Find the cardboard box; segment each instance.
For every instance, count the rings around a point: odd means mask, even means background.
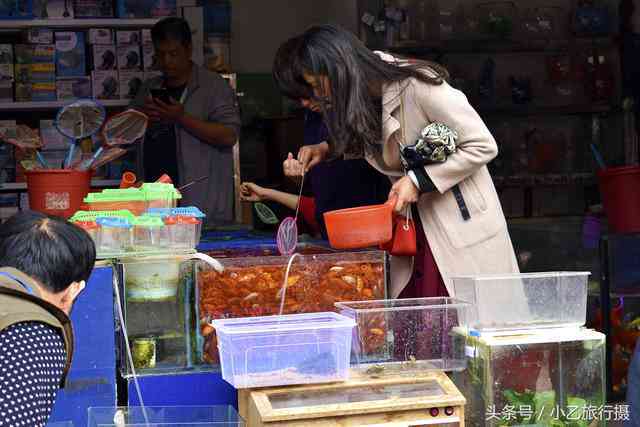
[[[151,29],[143,29],[142,28],[141,33],[142,44],[153,44]]]
[[[118,65],[118,69],[121,70],[140,71],[142,64],[141,50],[139,45],[125,45],[123,46],[117,46]]]
[[[46,19],[74,19],[73,1],[69,0],[33,0],[33,10],[35,18]]]
[[[136,30],[135,31],[129,30],[120,30],[116,32],[116,43],[118,46],[131,45],[139,45],[141,41],[141,35],[140,31]]]
[[[56,82],[36,82],[32,84],[31,95],[32,101],[36,102],[45,101],[56,101]]]
[[[181,10],[182,17],[188,22],[192,32],[192,39],[193,53],[192,60],[197,64],[202,66],[204,63],[204,11],[203,7],[183,7]]]
[[[113,0],[74,0],[74,12],[76,18],[105,18],[114,17],[114,7]]]
[[[91,78],[87,76],[83,77],[63,78],[56,81],[57,100],[72,100],[80,98],[91,98],[92,96]]]
[[[114,70],[117,68],[117,60],[116,45],[94,45],[92,48],[92,69],[97,71],[101,71]]]
[[[207,41],[204,48],[205,68],[217,72],[228,72],[230,69],[230,46],[229,39],[210,35],[207,37]]]
[[[152,79],[161,78],[163,75],[164,74],[160,71],[145,71],[143,74],[143,81],[145,82],[148,80]]]
[[[80,77],[86,75],[86,67],[85,40],[84,33],[78,32],[55,32],[56,46],[56,73],[58,77]]]
[[[22,44],[15,44],[14,47],[14,58],[15,64],[30,64],[33,62],[33,58],[34,46],[30,45]]]
[[[99,99],[119,99],[119,92],[118,71],[93,71],[92,76],[92,89],[94,98]]]
[[[54,122],[54,120],[40,120],[40,135],[43,145],[42,151],[60,150],[64,150],[68,149],[69,144],[69,140],[56,129]]]
[[[53,44],[34,45],[31,54],[31,63],[40,63],[55,64],[56,56],[56,46]]]
[[[134,99],[143,83],[144,79],[144,74],[141,72],[124,71],[120,71],[119,75],[120,87],[120,99]]]
[[[117,16],[121,18],[156,18],[177,15],[177,9],[176,0],[117,0]]]
[[[114,31],[110,29],[104,28],[98,28],[96,29],[90,29],[88,33],[89,41],[90,44],[99,45],[110,45],[114,44]]]
[[[0,86],[3,92],[0,96],[0,99],[7,100],[6,93],[6,88],[10,86],[12,91],[12,83],[14,80],[13,49],[13,45],[0,44]],[[10,99],[13,100],[13,94],[11,94]]]
[[[33,44],[54,44],[54,34],[52,30],[47,28],[29,28],[26,34],[26,39],[28,43]]]
[[[143,67],[144,71],[155,71],[159,70],[155,56],[154,46],[151,44],[146,44],[142,46],[143,58]]]

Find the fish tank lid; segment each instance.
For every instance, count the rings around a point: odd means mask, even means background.
[[[321,312],[319,313],[309,313],[289,315],[280,315],[225,319],[215,319],[211,321],[211,325],[220,333],[229,334],[240,334],[244,335],[254,333],[291,332],[340,328],[352,328],[356,326],[355,321],[350,318],[336,313],[328,312]]]
[[[479,333],[478,331],[468,330],[464,327],[455,327],[452,332],[466,337],[469,343],[477,342],[491,347],[502,346],[536,344],[555,343],[577,341],[605,341],[605,335],[597,331],[581,327],[570,327],[520,330],[506,331],[500,331],[496,333]]]
[[[439,309],[449,309],[466,308],[472,304],[458,299],[447,297],[429,297],[427,298],[399,299],[378,300],[347,302],[335,302],[335,307],[341,310],[349,311],[359,313],[388,311],[401,311]]]

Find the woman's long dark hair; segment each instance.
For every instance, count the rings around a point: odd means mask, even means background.
[[[380,144],[382,133],[381,109],[382,105],[382,85],[404,81],[410,77],[429,84],[438,85],[448,78],[445,68],[433,63],[421,62],[405,66],[400,66],[383,61],[380,57],[365,47],[363,43],[351,33],[338,27],[327,25],[311,27],[302,35],[302,39],[294,50],[295,56],[289,64],[294,73],[296,82],[304,81],[302,75],[306,73],[316,76],[327,76],[331,95],[330,104],[331,114],[327,114],[327,108],[323,107],[325,119],[331,135],[333,155],[339,156],[346,153],[360,155]],[[424,69],[429,69],[431,73],[425,74]]]

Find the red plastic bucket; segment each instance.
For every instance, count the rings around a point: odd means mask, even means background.
[[[27,186],[30,208],[32,210],[48,214],[69,218],[79,209],[90,189],[91,175],[90,171],[82,172],[74,170],[58,169],[49,169],[45,170],[26,171]]]
[[[598,175],[600,190],[610,230],[616,233],[623,233],[640,232],[640,167],[636,166],[609,168],[598,171]]]

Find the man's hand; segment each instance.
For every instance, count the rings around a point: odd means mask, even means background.
[[[146,113],[152,121],[161,122],[172,123],[174,124],[179,122],[185,115],[184,106],[172,98],[170,103],[166,103],[161,100],[156,98],[148,97],[144,108]]]
[[[300,150],[297,157],[298,161],[302,164],[303,169],[305,173],[307,172],[316,165],[321,162],[324,161],[328,154],[329,150],[329,146],[327,142],[323,142],[318,144],[313,145],[303,146]]]
[[[397,197],[395,208],[395,212],[402,214],[409,205],[418,201],[420,193],[414,184],[408,176],[406,176],[396,181],[392,187],[389,194],[389,200],[393,197]]]
[[[303,167],[301,162],[294,158],[292,153],[289,153],[287,159],[283,163],[283,169],[285,176],[292,178],[300,178],[303,173]]]
[[[246,182],[241,185],[241,189],[240,194],[241,200],[249,202],[259,202],[265,200],[266,196],[266,189],[255,184],[250,182]]]

